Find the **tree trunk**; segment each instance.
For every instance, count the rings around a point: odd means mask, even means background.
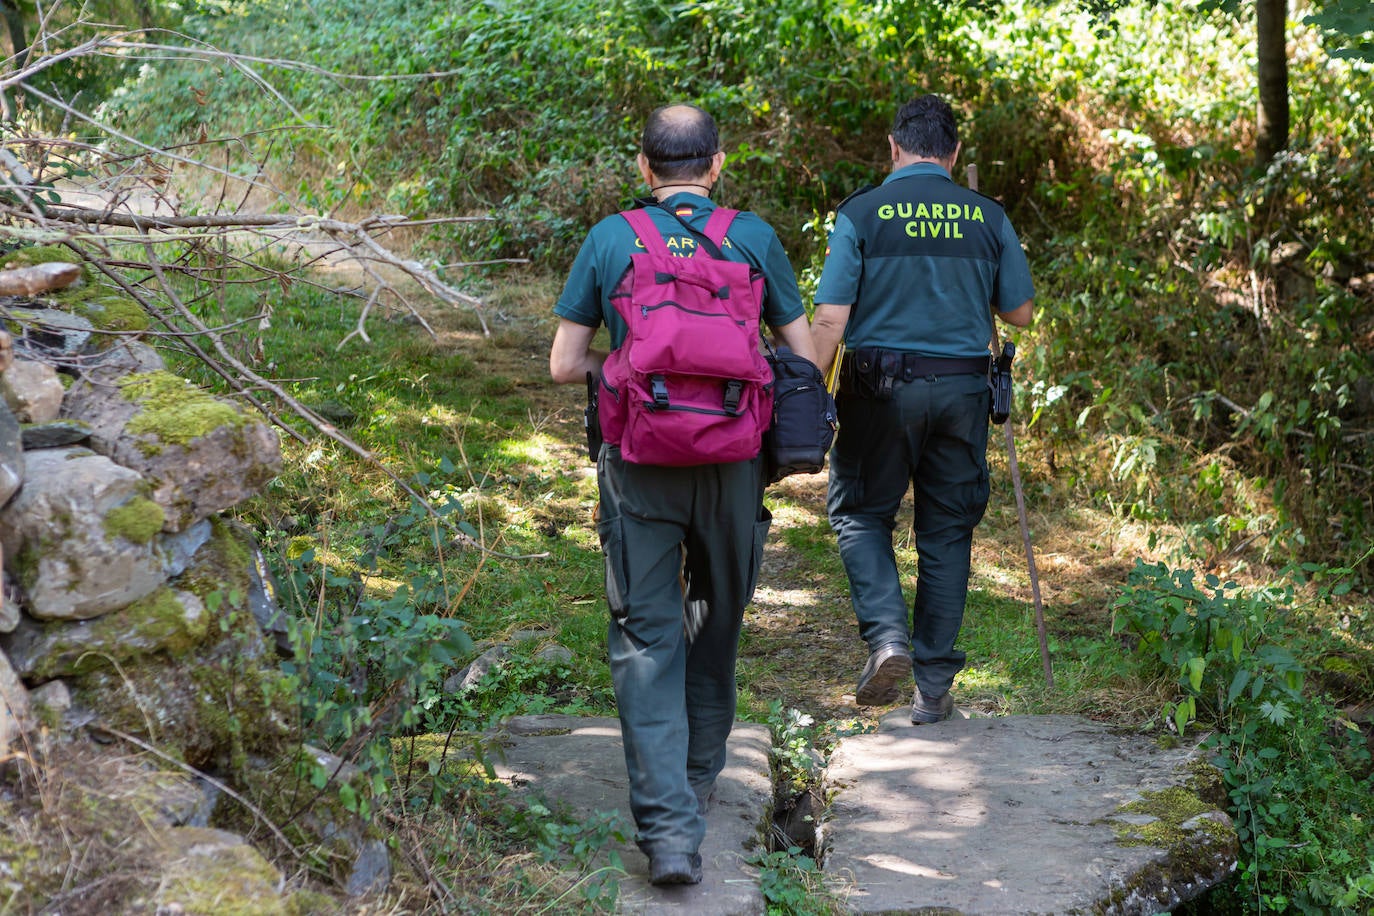
[[[1257,119],[1256,162],[1260,167],[1267,166],[1277,153],[1287,147],[1289,126],[1288,77],[1286,41],[1286,20],[1289,0],[1256,0],[1258,109]]]

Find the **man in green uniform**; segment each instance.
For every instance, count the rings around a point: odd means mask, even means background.
[[[763,507],[763,459],[683,467],[662,467],[626,462],[616,446],[602,445],[598,461],[599,534],[606,563],[609,659],[621,725],[638,845],[650,859],[650,880],[656,884],[692,884],[701,881],[700,846],[713,784],[723,766],[736,705],[735,664],[743,612],[753,593],[771,514]],[[725,161],[713,119],[695,106],[675,105],[653,112],[644,130],[638,166],[654,197],[643,204],[671,250],[700,258],[697,238],[680,221],[702,231],[715,205],[708,197]],[[591,348],[599,325],[607,325],[612,349],[622,345],[627,329],[610,299],[641,243],[625,218],[614,214],[595,225],[582,245],[554,312],[560,318],[550,354],[550,373],[557,383],[583,384],[587,371],[599,376],[606,353]],[[730,260],[746,262],[764,272],[763,318],[792,350],[814,361],[808,323],[792,267],[773,229],[753,213],[741,212],[733,221],[720,251]],[[684,604],[708,608],[699,631],[689,636],[684,628]]]
[[[849,580],[859,631],[871,651],[855,692],[859,706],[895,703],[911,673],[916,684],[911,713],[913,723],[938,723],[953,714],[950,687],[966,656],[954,647],[963,619],[971,559],[972,532],[983,516],[989,494],[986,454],[989,405],[988,370],[993,311],[1008,324],[1026,327],[1031,321],[1033,288],[1025,255],[1001,205],[950,180],[960,146],[956,121],[949,104],[930,94],[901,106],[889,136],[892,171],[882,185],[853,195],[839,206],[817,292],[812,332],[822,368],[828,370],[841,339],[847,345],[840,369],[840,427],[831,458],[827,509]],[[918,576],[912,611],[908,616],[893,548],[896,514],[909,486],[913,487]]]

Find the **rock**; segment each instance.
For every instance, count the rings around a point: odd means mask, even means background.
[[[3,653],[0,653],[0,758],[8,757],[11,748],[18,746],[19,736],[31,726],[31,710],[29,694],[19,676]]]
[[[31,707],[36,717],[55,730],[70,732],[75,724],[69,719],[74,709],[71,694],[64,681],[54,680],[37,686],[30,690]]]
[[[164,372],[167,366],[158,351],[148,344],[133,339],[125,339],[110,348],[84,357],[82,377],[97,384],[114,385],[124,375]]]
[[[258,916],[287,916],[291,912],[280,890],[285,882],[280,872],[240,836],[221,830],[193,827],[170,827],[158,834],[160,853],[153,865],[163,874],[153,902],[158,913],[206,914],[219,912],[252,913]]]
[[[234,525],[230,526],[251,551],[250,579],[247,600],[250,610],[266,638],[273,644],[279,657],[292,658],[294,653],[286,616],[276,601],[277,589],[266,561],[255,539],[246,526]]]
[[[58,419],[48,422],[23,425],[20,430],[23,448],[27,450],[46,448],[55,448],[85,444],[90,438],[91,430],[88,425],[79,421]]]
[[[464,692],[479,683],[484,676],[498,666],[509,654],[509,647],[505,645],[495,645],[485,650],[467,666],[443,682],[443,691],[447,694],[454,694]]]
[[[269,426],[224,399],[215,398],[165,371],[123,376],[115,386],[84,380],[74,385],[63,404],[63,415],[89,423],[92,429],[92,448],[124,466],[138,472],[152,484],[152,497],[166,512],[165,530],[173,533],[256,494],[281,468],[279,437]]]
[[[351,896],[359,896],[374,891],[383,891],[390,885],[392,871],[389,854],[384,840],[374,826],[369,825],[346,809],[335,799],[332,804],[318,804],[301,813],[300,823],[310,834],[321,839],[329,856],[342,864],[340,882]],[[360,799],[371,796],[369,781],[357,767],[326,751],[307,746],[302,749],[313,765],[322,769],[329,776],[327,785],[335,794],[343,784],[352,787]]]
[[[248,754],[284,754],[299,728],[294,697],[274,687],[282,675],[247,604],[251,560],[222,520],[215,519],[212,538],[198,550],[183,573],[167,584],[173,591],[193,594],[205,607],[204,617],[179,629],[167,625],[167,613],[144,616],[142,645],[149,649],[159,632],[171,639],[141,655],[136,663],[115,665],[98,657],[79,664],[80,674],[69,678],[77,704],[99,710],[102,722],[119,731],[139,737],[201,770],[230,773],[238,779]]]
[[[96,667],[112,664],[129,665],[157,652],[175,655],[185,654],[206,637],[207,617],[204,606],[196,595],[164,586],[125,607],[90,620],[42,622],[25,616],[14,631],[0,638],[0,642],[15,668],[27,679],[41,682],[59,678],[78,676]]]
[[[24,467],[21,425],[6,404],[0,400],[0,507],[4,506],[22,484]]]
[[[147,498],[149,488],[138,474],[80,448],[36,450],[25,454],[25,486],[0,512],[0,538],[31,616],[46,619],[82,619],[98,616],[145,597],[162,584],[164,577],[153,524],[160,528],[160,509]]]
[[[13,359],[13,343],[11,335],[4,330],[0,330],[0,373],[9,367]]]
[[[165,535],[161,538],[162,551],[164,560],[164,571],[169,579],[179,576],[186,570],[202,547],[211,539],[214,529],[213,525],[207,518],[179,532]]]
[[[1220,777],[1195,746],[1167,751],[1150,738],[1075,716],[1025,716],[947,721],[933,726],[911,726],[907,708],[885,715],[876,733],[843,738],[832,755],[824,777],[833,799],[824,831],[830,842],[823,870],[845,883],[845,898],[853,913],[956,912],[968,914],[1093,912],[1129,916],[1166,912],[1227,879],[1236,865],[1238,844],[1234,828],[1221,809]]]
[[[551,810],[565,810],[583,826],[600,823],[620,831],[624,839],[609,836],[591,863],[579,863],[589,871],[607,864],[612,851],[620,858],[625,874],[619,881],[616,912],[638,916],[668,916],[684,912],[704,916],[752,916],[768,911],[751,858],[761,852],[767,813],[773,794],[769,758],[771,739],[767,726],[737,722],[728,740],[725,766],[717,779],[700,852],[703,859],[703,883],[689,887],[654,887],[648,883],[648,859],[633,846],[634,826],[629,812],[628,785],[619,721],[615,718],[554,715],[532,715],[509,718],[487,736],[500,747],[490,760],[499,779],[512,787],[524,803],[539,801]]]
[[[573,660],[574,656],[571,650],[559,644],[552,644],[542,648],[536,653],[535,659],[555,664],[568,664]]]
[[[45,292],[64,288],[71,285],[81,277],[81,268],[77,264],[58,262],[50,262],[33,266],[0,271],[0,295],[25,296],[35,296]]]
[[[130,336],[147,330],[151,324],[149,314],[138,302],[122,294],[108,294],[89,298],[72,303],[71,308],[73,313],[89,321],[95,332],[92,338],[93,348],[98,350],[114,345]]]
[[[38,359],[56,357],[73,357],[81,352],[90,338],[93,328],[88,320],[65,311],[54,309],[11,308],[6,326],[15,337],[14,345],[16,356]]]
[[[65,390],[55,369],[47,364],[25,359],[14,360],[10,367],[0,374],[0,396],[20,423],[45,423],[56,419],[61,408]]]
[[[8,570],[4,568],[4,547],[0,544],[0,634],[11,632],[17,627],[20,619],[20,610],[18,602],[18,591]]]

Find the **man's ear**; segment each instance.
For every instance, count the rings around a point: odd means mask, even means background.
[[[653,175],[649,168],[649,164],[646,156],[641,151],[636,158],[636,163],[639,171],[645,183],[652,187],[654,186],[655,182]]]
[[[711,163],[708,173],[708,187],[714,184],[718,178],[724,166],[726,155],[724,151],[718,151],[712,156]]]
[[[948,171],[953,175],[953,169],[955,164],[958,160],[962,147],[962,143],[960,140],[956,145],[955,149],[949,159],[947,172]]]
[[[887,138],[889,140],[890,152],[890,158],[893,163],[897,162],[901,154],[901,150],[894,138],[890,133]]]

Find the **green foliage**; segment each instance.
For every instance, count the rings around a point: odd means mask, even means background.
[[[819,868],[814,859],[803,854],[800,848],[793,847],[786,850],[755,854],[750,861],[759,871],[759,887],[765,901],[767,916],[836,916],[846,911],[842,904],[828,893]]]
[[[1176,566],[1244,570],[1245,563],[1302,559],[1313,573],[1343,569],[1342,588],[1367,588],[1372,455],[1367,253],[1373,249],[1374,98],[1367,69],[1330,58],[1321,45],[1338,31],[1364,42],[1360,4],[1325,3],[1289,37],[1296,113],[1292,149],[1260,174],[1250,169],[1253,93],[1251,34],[1234,20],[1181,0],[1127,4],[941,3],[912,0],[694,0],[664,5],[568,0],[464,4],[354,0],[326,8],[272,1],[188,6],[185,32],[220,48],[308,65],[252,64],[273,95],[235,64],[145,60],[104,109],[124,131],[161,145],[230,137],[295,192],[295,205],[324,212],[382,209],[415,215],[491,213],[498,222],[422,239],[423,257],[450,264],[457,257],[528,255],[558,274],[588,226],[640,190],[631,162],[644,115],[665,101],[696,100],[716,114],[730,160],[717,197],[770,218],[812,289],[834,203],[885,172],[887,123],[898,101],[927,89],[951,96],[961,116],[966,160],[979,163],[981,189],[1004,200],[1033,262],[1038,321],[1018,338],[1018,436],[1035,462],[1030,501],[1072,500],[1145,532]],[[303,646],[293,673],[307,692],[308,719],[332,746],[358,746],[369,774],[390,772],[374,731],[446,729],[460,742],[508,712],[610,709],[598,562],[584,523],[591,488],[519,444],[539,422],[518,372],[494,371],[425,341],[397,320],[371,323],[372,349],[336,346],[356,316],[346,299],[289,278],[247,307],[223,307],[216,284],[192,279],[191,306],[224,326],[233,353],[263,352],[292,395],[312,405],[335,402],[357,421],[352,432],[452,513],[443,527],[415,514],[394,489],[325,446],[293,450],[289,469],[248,513],[281,555]],[[1092,705],[1099,690],[1164,680],[1173,690],[1165,717],[1181,733],[1207,725],[1247,844],[1240,905],[1263,909],[1366,908],[1371,891],[1367,762],[1316,686],[1331,680],[1311,631],[1325,627],[1287,585],[1255,589],[1148,563],[1139,567],[1115,607],[1118,634],[1132,634],[1140,651],[1123,659],[1094,620],[1053,620],[1059,697],[1037,693],[1039,664],[1022,605],[996,596],[1006,583],[987,582],[970,597],[971,655],[988,661],[961,673],[961,686],[1027,704]],[[515,648],[499,671],[455,697],[437,687],[470,654],[464,634],[501,640],[512,628],[555,620],[578,665],[542,662]],[[802,711],[771,704],[782,784],[806,786],[831,733]],[[759,859],[771,912],[813,912],[815,862],[786,850]],[[476,811],[513,843],[549,848],[599,837],[543,814]],[[785,534],[820,569],[839,576],[830,532],[820,523]],[[548,558],[533,562],[455,548],[452,533]],[[182,260],[193,279],[215,265],[189,244]],[[491,792],[437,779],[424,810],[450,792]],[[235,324],[269,311],[278,337]],[[1367,646],[1369,621],[1355,618],[1345,638]]]
[[[1303,22],[1321,28],[1327,40],[1333,47],[1333,57],[1354,58],[1374,62],[1374,8],[1361,0],[1326,0],[1317,10],[1305,16]]]
[[[370,733],[380,712],[389,716],[385,726],[407,728],[418,723],[433,684],[454,668],[471,643],[460,620],[447,616],[447,586],[440,569],[422,563],[406,562],[407,579],[380,593],[364,585],[364,576],[374,576],[381,558],[401,541],[402,533],[416,530],[438,532],[438,521],[429,517],[424,508],[416,505],[385,526],[375,526],[372,532],[373,553],[364,556],[353,571],[320,562],[314,549],[308,547],[284,558],[279,576],[290,599],[294,659],[282,667],[295,680],[307,729],[332,748]],[[368,759],[384,771],[389,755],[377,752]],[[384,746],[384,735],[374,733],[364,744]]]
[[[425,711],[420,726],[422,731],[431,732],[450,730],[474,731],[489,728],[510,716],[550,714],[581,715],[613,715],[614,697],[610,688],[585,683],[582,673],[566,662],[526,657],[527,651],[517,647],[467,689],[450,694],[435,692],[426,694],[420,702]]]
[[[599,812],[586,820],[577,820],[564,813],[556,813],[538,802],[524,807],[512,806],[499,809],[497,821],[509,839],[534,851],[544,862],[558,862],[564,866],[585,873],[575,886],[583,902],[607,909],[613,908],[618,895],[619,880],[626,875],[619,854],[611,850],[604,866],[593,867],[611,841],[625,843],[628,839],[625,821],[619,814]]]
[[[785,708],[780,701],[772,701],[768,719],[773,740],[770,754],[775,775],[775,785],[788,787],[796,793],[817,782],[819,763],[815,749],[818,735],[813,717],[794,708]]]
[[[1201,715],[1210,720],[1228,717],[1239,702],[1259,710],[1278,726],[1291,715],[1290,707],[1300,701],[1305,671],[1289,650],[1274,641],[1273,609],[1292,604],[1292,587],[1278,587],[1242,592],[1234,582],[1224,583],[1209,573],[1199,587],[1193,571],[1137,560],[1127,586],[1113,604],[1116,630],[1131,632],[1139,641],[1135,651],[1153,656],[1168,671],[1174,672],[1183,696],[1165,712],[1179,735]]]
[[[1213,763],[1221,770],[1242,851],[1239,880],[1230,891],[1241,911],[1347,912],[1368,886],[1374,839],[1367,826],[1374,813],[1370,760],[1362,734],[1323,697],[1303,692],[1305,670],[1290,649],[1296,643],[1291,585],[1244,591],[1209,574],[1199,586],[1192,572],[1138,561],[1128,585],[1114,605],[1117,626],[1137,637],[1136,653],[1167,676],[1176,678],[1178,697],[1164,712],[1179,735],[1198,719],[1215,725],[1205,744],[1214,751]]]

